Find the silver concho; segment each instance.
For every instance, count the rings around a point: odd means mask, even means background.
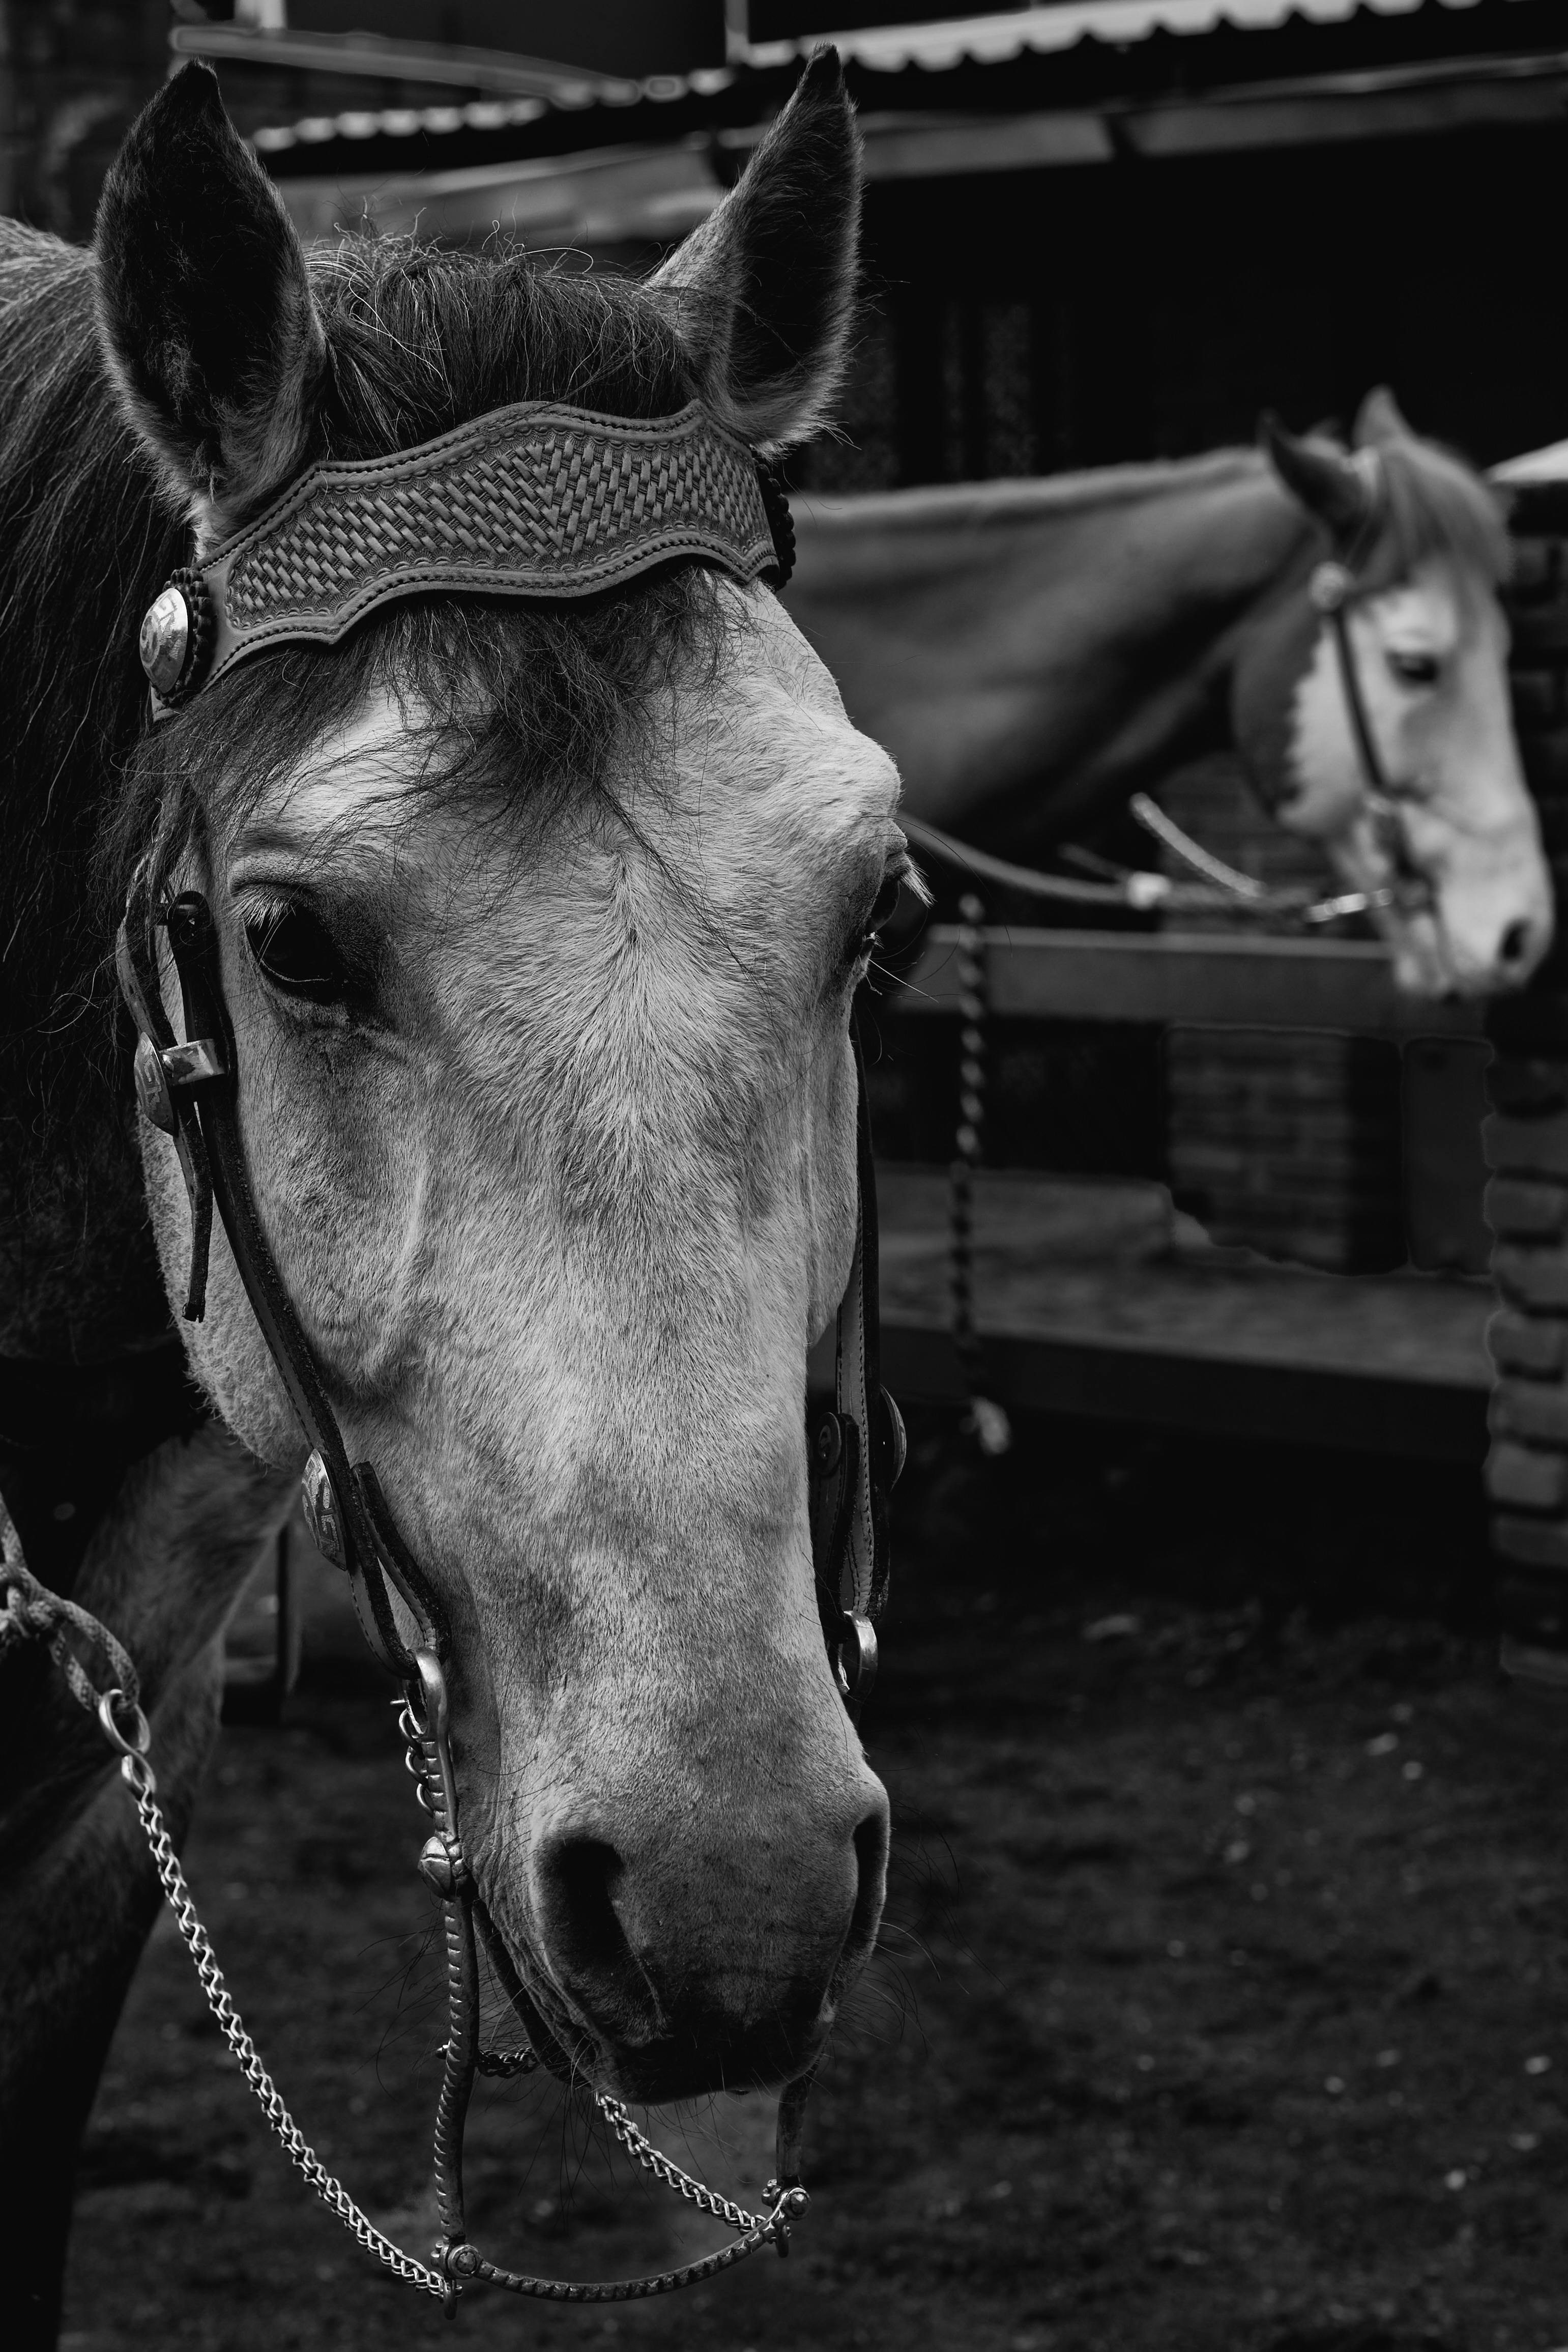
[[[192,617],[186,597],[179,588],[166,585],[147,611],[141,625],[139,640],[140,661],[150,682],[158,693],[166,697],[178,688],[189,654],[192,633]]]
[[[339,1504],[329,1472],[319,1452],[312,1452],[301,1477],[301,1500],[306,1521],[315,1545],[325,1559],[340,1569],[347,1569],[347,1554]]]

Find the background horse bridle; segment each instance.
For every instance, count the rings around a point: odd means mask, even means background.
[[[1357,450],[1350,461],[1361,479],[1364,509],[1350,534],[1344,556],[1322,562],[1312,571],[1308,588],[1310,601],[1332,633],[1337,667],[1364,787],[1364,797],[1376,846],[1390,870],[1389,901],[1406,915],[1432,911],[1436,898],[1429,879],[1416,862],[1410,848],[1402,787],[1388,775],[1373,729],[1350,625],[1351,608],[1372,593],[1363,583],[1359,573],[1385,518],[1387,496],[1384,465],[1375,448],[1369,446]]]

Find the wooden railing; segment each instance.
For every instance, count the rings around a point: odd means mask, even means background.
[[[1070,1020],[1313,1029],[1399,1039],[1419,1036],[1479,1038],[1483,1034],[1482,1007],[1470,1003],[1427,1003],[1398,992],[1389,952],[1375,942],[1171,933],[1139,933],[993,927],[984,930],[988,1011],[998,1015]],[[901,1013],[953,1013],[957,1003],[956,928],[936,924],[925,936],[918,961],[904,980],[897,1001]]]

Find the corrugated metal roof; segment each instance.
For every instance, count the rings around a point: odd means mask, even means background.
[[[1385,16],[1415,15],[1424,0],[1054,0],[1054,4],[934,22],[861,28],[766,43],[733,42],[731,67],[591,89],[557,68],[528,65],[530,89],[418,107],[350,110],[257,127],[250,135],[264,155],[336,143],[524,128],[549,114],[611,104],[618,110],[718,96],[751,69],[777,75],[831,37],[849,62],[865,73],[945,72],[1067,51],[1087,37],[1112,52],[1163,30],[1176,35],[1283,28],[1292,18],[1325,26],[1347,22],[1362,11]],[[1407,68],[1355,77],[1364,94],[1382,80],[1414,86],[1429,80],[1501,85],[1542,80],[1534,103],[1514,92],[1511,114],[1557,110],[1565,58],[1421,58]],[[173,46],[193,53],[260,58],[281,37],[225,26],[175,28]],[[894,176],[895,120],[869,110],[872,93],[862,85],[862,115],[873,176]],[[1228,89],[1208,94],[1243,143],[1257,143],[1236,100],[1257,93]],[[1013,163],[1092,160],[1076,133],[1064,152],[1019,154]],[[1447,104],[1454,121],[1492,119],[1496,105],[1477,106],[1460,92]],[[442,61],[453,79],[477,73],[481,52],[453,50]],[[405,46],[392,63],[399,73],[427,72],[426,51]],[[368,36],[350,44],[332,37],[330,70],[346,71],[350,45],[357,59]],[[1097,123],[1090,137],[1096,158],[1104,143],[1103,106],[1091,105],[1081,121]],[[1390,128],[1438,127],[1444,102],[1434,98],[1421,124],[1390,122]],[[373,64],[387,73],[392,45],[376,44]],[[1008,144],[1009,124],[997,122],[991,135],[998,152]],[[1028,117],[1036,145],[1048,118],[1037,112]],[[1445,10],[1473,8],[1479,0],[1437,0]],[[927,149],[939,126],[917,117]],[[953,134],[972,146],[968,125],[956,123]],[[873,150],[881,147],[886,170],[877,173]],[[308,37],[326,53],[328,37]],[[943,168],[928,158],[923,170]]]
[[[1422,0],[1054,0],[1054,4],[934,22],[840,31],[761,44],[736,44],[735,61],[756,67],[776,67],[807,56],[824,41],[832,41],[846,58],[870,70],[900,71],[911,66],[938,72],[961,65],[1007,62],[1027,53],[1050,53],[1071,47],[1085,37],[1117,44],[1138,41],[1161,29],[1178,35],[1208,32],[1225,26],[1244,29],[1276,29],[1294,15],[1317,23],[1349,19],[1360,5],[1388,16],[1414,13]],[[1441,0],[1441,5],[1458,9],[1475,5],[1476,0]]]

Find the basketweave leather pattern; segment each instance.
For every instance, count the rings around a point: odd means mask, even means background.
[[[716,428],[698,406],[645,425],[533,404],[496,413],[402,457],[316,468],[295,495],[225,551],[222,604],[234,640],[286,634],[291,623],[352,618],[382,598],[393,582],[406,593],[428,573],[431,584],[546,594],[582,593],[670,553],[706,555],[749,579],[776,561],[771,533],[750,453]]]

